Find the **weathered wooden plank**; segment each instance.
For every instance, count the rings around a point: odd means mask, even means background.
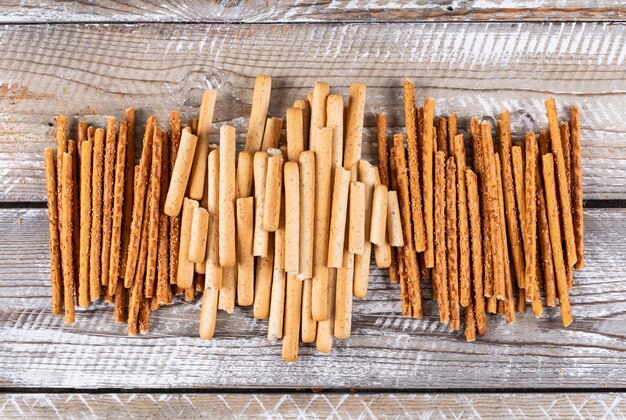
[[[516,21],[523,20],[537,21],[542,20],[558,21],[593,20],[623,20],[623,3],[604,0],[587,1],[577,0],[565,2],[554,0],[542,0],[531,2],[506,0],[484,1],[456,0],[417,0],[398,2],[383,0],[335,0],[241,1],[224,0],[205,2],[186,0],[170,3],[164,3],[153,0],[143,0],[130,2],[117,0],[68,2],[59,0],[47,2],[44,7],[35,0],[4,2],[0,9],[0,22],[22,23],[89,22],[251,22],[259,23],[328,22],[338,21],[347,22],[403,21],[430,20],[474,21],[481,20],[493,21],[502,20]]]
[[[253,319],[250,309],[237,308],[234,315],[219,314],[215,340],[205,341],[198,339],[199,301],[193,304],[178,302],[153,314],[151,333],[138,338],[127,338],[125,325],[113,324],[112,307],[102,302],[78,313],[75,325],[65,325],[63,318],[50,316],[46,215],[43,209],[19,210],[0,210],[0,381],[0,386],[21,387],[140,387],[151,388],[187,387],[204,388],[235,387],[291,387],[413,389],[451,388],[458,389],[499,388],[597,388],[626,386],[626,249],[622,238],[626,221],[626,209],[587,209],[586,214],[586,268],[577,273],[571,299],[575,321],[568,329],[561,326],[558,309],[548,309],[540,320],[533,319],[530,311],[508,327],[501,318],[490,317],[488,334],[474,343],[466,343],[462,333],[452,333],[440,323],[429,290],[425,287],[425,317],[419,320],[400,317],[399,289],[390,286],[385,271],[373,270],[367,299],[355,299],[352,339],[337,342],[329,355],[318,354],[312,346],[302,346],[300,359],[295,365],[282,362],[280,343],[267,342],[267,322]]]
[[[52,144],[54,113],[61,113],[102,125],[108,113],[121,117],[125,106],[138,107],[138,122],[153,112],[165,123],[169,111],[179,109],[187,118],[197,112],[202,91],[208,86],[218,89],[215,132],[223,122],[236,126],[240,139],[246,131],[254,76],[265,73],[274,76],[274,92],[269,113],[281,116],[293,101],[304,96],[317,80],[326,80],[340,93],[346,94],[349,83],[358,79],[368,84],[364,154],[375,162],[375,112],[388,111],[392,128],[403,126],[402,77],[407,76],[416,83],[419,101],[426,95],[437,99],[437,113],[458,112],[462,132],[472,115],[493,119],[506,107],[510,110],[514,137],[523,138],[526,130],[538,131],[547,124],[542,100],[555,95],[563,117],[567,106],[578,104],[582,109],[583,166],[585,199],[626,198],[626,120],[621,116],[626,106],[624,67],[626,44],[623,25],[587,23],[413,24],[261,25],[13,25],[0,27],[0,49],[4,52],[0,73],[0,201],[44,201],[45,187],[41,157],[43,148]]]
[[[618,393],[592,394],[581,393],[537,394],[354,394],[328,393],[258,394],[191,394],[17,394],[0,396],[0,416],[14,418],[22,417],[44,419],[73,418],[94,419],[141,418],[289,418],[396,418],[487,419],[602,418],[623,418],[626,414],[626,399]]]

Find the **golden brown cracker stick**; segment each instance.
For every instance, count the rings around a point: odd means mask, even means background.
[[[156,297],[152,300],[157,304],[167,304],[169,295],[169,224],[169,217],[164,214],[164,207],[166,196],[166,192],[169,185],[170,169],[170,142],[169,133],[164,132],[163,135],[161,175],[161,188],[159,208],[159,230],[157,260],[157,280]]]
[[[87,307],[90,301],[97,300],[100,294],[100,289],[98,284],[93,292],[90,300],[89,285],[89,259],[90,255],[89,251],[91,227],[91,177],[92,165],[93,143],[90,141],[85,141],[82,150],[80,160],[80,176],[79,180],[80,184],[80,242],[79,246],[80,252],[79,275],[79,285],[78,296],[79,306]]]
[[[389,181],[390,193],[394,190],[396,202],[398,201],[397,192],[397,180],[393,147],[389,153]],[[400,253],[399,248],[392,248],[392,259],[389,271],[390,283],[399,283],[400,279],[398,274]],[[399,238],[402,238],[402,244],[404,244],[402,233],[401,219],[397,218],[397,227],[399,227]],[[388,236],[390,240],[391,232],[389,229],[389,211],[388,213]],[[400,216],[399,206],[398,204],[397,211],[398,217]],[[392,201],[392,198],[388,199]]]
[[[63,272],[64,292],[65,319],[66,323],[73,323],[75,319],[75,304],[74,300],[75,292],[75,278],[72,234],[73,236],[73,211],[74,203],[73,168],[72,155],[69,153],[63,153],[62,161],[61,194],[61,201],[62,217],[64,224],[61,230],[61,247]]]
[[[444,152],[447,157],[449,153],[448,146],[447,120],[440,116],[437,120],[437,127],[436,131],[437,139],[437,150]]]
[[[118,281],[114,298],[114,322],[118,323],[122,323],[126,321],[125,309],[127,297],[127,292],[122,281]]]
[[[170,233],[169,236],[169,280],[170,284],[174,284],[176,280],[178,256],[180,233],[180,216],[168,216]],[[181,138],[181,130],[179,114],[176,112],[171,112],[169,122],[170,129],[169,134],[170,143],[169,164],[169,175],[168,186],[173,175],[173,171],[176,161]],[[164,192],[166,197],[169,193],[169,186]]]
[[[533,300],[536,293],[539,293],[538,282],[536,276],[537,265],[536,244],[537,235],[536,230],[537,224],[536,201],[536,167],[537,145],[534,133],[527,133],[526,136],[525,188],[525,233],[524,237],[526,244],[525,263],[526,297]]]
[[[194,209],[199,207],[199,203],[195,200],[184,198],[183,211],[181,217],[181,232],[179,250],[179,256],[177,277],[176,284],[182,288],[187,289],[193,287],[194,273],[194,263],[189,260],[189,246]]]
[[[475,341],[476,337],[476,322],[474,309],[471,298],[467,308],[466,307],[465,315],[466,325],[464,333],[465,333],[466,339],[467,342],[471,342]]]
[[[482,243],[481,224],[480,207],[477,176],[471,169],[466,169],[465,174],[467,189],[467,197],[469,221],[471,236],[471,240],[473,287],[474,292],[473,297],[474,309],[476,320],[477,330],[482,337],[486,332],[486,325],[485,304],[483,286],[483,268]]]
[[[160,203],[161,201],[160,196],[161,178],[163,142],[163,132],[161,128],[155,126],[154,133],[151,166],[149,187],[150,191],[150,210],[148,222],[149,223],[147,264],[146,271],[146,277],[145,298],[152,298],[155,288],[158,245]]]
[[[397,248],[398,254],[398,264],[399,268],[398,270],[400,289],[400,293],[402,308],[402,316],[408,317],[412,316],[412,308],[408,291],[407,277],[405,268],[404,257],[404,248],[402,247]]]
[[[447,273],[450,307],[450,328],[454,331],[460,329],[460,306],[459,281],[457,235],[457,183],[455,157],[448,157],[446,164],[446,171],[445,175],[446,179],[445,218],[446,255],[447,259]]]
[[[433,139],[434,133],[433,129],[434,109],[434,101],[430,98],[426,98],[424,104],[424,119],[422,159],[423,161],[423,191],[424,219],[426,238],[425,261],[426,267],[431,268],[435,266],[434,245],[434,205],[433,200],[434,196],[433,187],[433,170],[434,148]]]
[[[573,218],[574,231],[576,248],[577,260],[574,268],[581,269],[584,267],[584,227],[583,204],[582,164],[581,147],[581,138],[580,117],[579,108],[575,106],[570,109],[571,143],[571,157],[572,179],[572,196]]]
[[[109,271],[111,247],[111,235],[113,212],[113,198],[114,178],[116,154],[116,128],[117,122],[114,117],[109,117],[107,121],[105,148],[103,191],[102,244],[101,255],[101,284],[106,286],[109,282]]]
[[[449,153],[453,155],[455,148],[454,144],[455,138],[458,134],[457,123],[457,117],[455,112],[449,115],[447,121],[447,125],[448,147]],[[461,170],[460,169],[457,162],[457,171]],[[464,168],[463,171],[464,173]]]
[[[251,153],[261,150],[264,131],[269,106],[272,83],[271,76],[265,75],[260,75],[256,77],[252,101],[252,105],[246,141],[244,150]]]
[[[122,278],[125,272],[128,256],[128,246],[130,239],[130,231],[131,227],[133,203],[134,185],[135,153],[136,116],[134,108],[127,108],[125,111],[125,117],[127,129],[127,138],[124,181],[125,180],[123,204],[124,206],[122,221],[121,257],[118,275]]]
[[[446,221],[446,216],[445,212],[446,208],[445,200],[446,196],[445,163],[445,154],[442,150],[435,153],[434,172],[434,189],[435,195],[434,199],[435,249],[435,271],[434,275],[437,286],[437,301],[440,317],[440,321],[446,323],[450,321],[449,298],[447,278]]]
[[[45,165],[49,229],[50,267],[50,271],[52,291],[52,314],[57,315],[62,313],[63,307],[63,278],[61,268],[61,255],[58,218],[59,200],[57,194],[57,180],[55,156],[52,148],[46,148],[44,151],[44,161]]]
[[[57,184],[58,210],[59,222],[58,227],[59,231],[59,235],[62,235],[61,231],[62,227],[61,193],[62,185],[62,171],[63,153],[67,152],[67,117],[63,115],[59,115],[55,117],[56,127],[56,134],[57,170]]]
[[[117,150],[114,191],[113,216],[111,232],[111,245],[109,269],[109,281],[108,294],[114,294],[117,290],[117,284],[119,276],[119,269],[122,233],[122,222],[124,207],[124,193],[126,169],[125,171],[127,152],[126,154],[128,128],[126,122],[121,122],[119,129]],[[99,288],[92,292],[92,300],[99,298]]]
[[[377,141],[378,161],[381,184],[385,185],[389,190],[391,189],[390,180],[389,157],[387,139],[387,125],[386,114],[376,114],[377,130]]]
[[[571,197],[572,191],[571,181],[572,177],[571,158],[571,143],[570,124],[566,121],[562,121],[559,126],[563,150],[563,154],[565,163],[567,186],[570,197]]]
[[[252,189],[254,177],[254,155],[244,151],[240,151],[237,158],[236,179],[236,198],[244,198],[250,196],[252,193]]]
[[[261,150],[266,151],[269,149],[279,147],[282,130],[283,122],[282,118],[275,117],[267,118],[263,139]],[[246,152],[252,156],[252,153]]]
[[[452,146],[451,150],[454,155],[455,159],[457,178],[458,231],[459,269],[459,286],[460,290],[459,294],[461,306],[466,307],[469,303],[471,293],[470,262],[470,238],[468,222],[467,195],[465,174],[466,168],[466,153],[463,135],[456,135],[452,141]],[[454,128],[456,133],[456,115],[454,114]],[[452,121],[452,114],[449,119]]]

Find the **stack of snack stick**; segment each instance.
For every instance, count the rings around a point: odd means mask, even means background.
[[[397,192],[403,230],[399,241],[390,240],[393,250],[389,273],[391,283],[400,283],[403,316],[422,317],[421,279],[429,277],[432,283],[432,295],[437,304],[441,322],[449,323],[452,331],[461,329],[461,308],[465,309],[465,334],[468,341],[475,340],[476,330],[481,336],[487,332],[486,313],[504,314],[507,323],[515,322],[515,312],[524,313],[528,301],[536,318],[543,314],[542,290],[548,307],[560,306],[562,323],[565,327],[573,321],[568,295],[573,283],[573,269],[584,268],[584,240],[580,124],[579,110],[575,106],[570,109],[570,120],[559,123],[554,99],[545,100],[549,129],[540,131],[539,140],[533,132],[526,133],[525,142],[512,144],[509,112],[504,110],[497,121],[497,143],[494,147],[491,124],[474,117],[470,122],[472,165],[468,164],[464,135],[458,133],[456,114],[434,119],[434,100],[426,97],[423,107],[416,108],[413,83],[404,80],[404,104],[406,127],[406,143],[403,134],[394,135],[392,148],[388,149],[386,118],[384,114],[377,115],[379,164],[382,183]]]

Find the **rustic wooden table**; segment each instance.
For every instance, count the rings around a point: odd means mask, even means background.
[[[259,416],[426,417],[557,417],[626,416],[626,326],[626,118],[626,6],[623,1],[534,1],[531,6],[511,0],[389,2],[368,0],[208,1],[179,0],[168,6],[156,1],[50,1],[44,6],[29,0],[3,2],[0,8],[0,414],[6,416],[59,417]],[[147,336],[128,338],[124,326],[113,323],[111,308],[102,303],[78,312],[74,326],[50,314],[48,242],[42,150],[53,143],[53,116],[59,112],[103,126],[107,115],[121,116],[126,106],[138,108],[138,122],[154,112],[164,122],[169,110],[180,110],[187,119],[197,112],[202,91],[208,86],[219,90],[216,121],[236,126],[240,141],[247,124],[255,75],[272,74],[275,88],[269,113],[279,115],[318,80],[325,80],[345,94],[351,80],[368,84],[364,153],[375,161],[375,112],[387,111],[393,131],[403,130],[401,77],[407,76],[417,84],[417,98],[434,97],[439,114],[459,113],[462,133],[470,116],[493,118],[506,107],[510,110],[514,137],[546,126],[543,98],[555,96],[561,112],[572,103],[581,106],[587,252],[585,270],[577,273],[571,299],[575,323],[562,329],[557,311],[548,309],[539,322],[528,313],[510,327],[492,317],[487,335],[470,344],[438,322],[432,303],[426,303],[424,319],[401,318],[397,287],[390,286],[383,270],[373,270],[368,298],[355,301],[352,339],[337,342],[329,356],[303,345],[298,363],[288,365],[280,359],[280,345],[266,341],[267,323],[252,318],[250,310],[238,308],[231,317],[220,312],[215,340],[197,339],[199,303],[177,303],[154,313],[152,330]]]

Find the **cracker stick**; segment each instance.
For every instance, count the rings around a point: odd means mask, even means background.
[[[145,198],[143,220],[140,237],[140,247],[137,265],[132,282],[132,286],[129,291],[127,324],[128,334],[134,336],[137,332],[137,326],[141,305],[144,298],[144,277],[146,264],[148,229],[148,225],[147,221],[149,217],[150,197],[150,193],[148,189]],[[136,187],[139,187],[140,181],[140,174],[137,177]]]
[[[269,106],[272,83],[271,76],[264,75],[260,75],[256,77],[252,101],[252,105],[245,146],[245,151],[252,153],[261,150],[264,131]]]
[[[565,160],[566,177],[568,192],[571,198],[572,192],[572,188],[571,181],[572,177],[571,156],[571,145],[570,124],[566,121],[562,121],[559,126],[563,150],[564,162]]]
[[[105,148],[104,169],[103,192],[102,244],[101,255],[101,284],[106,286],[109,282],[109,272],[111,245],[111,235],[113,212],[113,196],[116,150],[116,119],[110,116],[107,121]]]
[[[287,159],[290,161],[297,161],[301,152],[304,150],[303,123],[303,119],[302,110],[298,108],[288,108],[286,116],[287,128],[286,130],[287,134]]]
[[[206,273],[200,318],[199,334],[202,339],[211,339],[214,335],[217,315],[219,291],[221,283],[222,269],[220,266],[212,262],[211,258],[207,258],[206,265]],[[216,224],[217,220],[213,219],[212,223]]]
[[[538,282],[536,276],[537,265],[536,246],[536,241],[537,237],[536,230],[537,224],[536,201],[536,164],[537,148],[536,139],[534,133],[527,133],[526,136],[525,189],[525,233],[524,238],[526,243],[525,250],[525,260],[526,298],[534,299],[535,294],[539,293]]]
[[[285,310],[282,357],[286,361],[296,361],[298,357],[298,348],[300,332],[300,324],[302,297],[303,282],[297,280],[296,275],[291,274],[287,276],[287,288],[285,300]]]
[[[522,147],[518,145],[512,147],[511,152],[512,157],[515,194],[519,217],[519,221],[522,244],[525,246],[525,239],[524,241],[526,231],[525,226],[525,214],[526,216],[525,201],[524,160]]]
[[[124,279],[126,288],[130,288],[134,281],[142,229],[145,202],[145,198],[147,194],[148,180],[152,156],[152,149],[153,135],[156,119],[153,115],[148,119],[144,136],[142,154],[140,159],[138,181],[134,193],[133,213],[131,225],[131,235],[128,247],[128,259]]]
[[[172,217],[179,216],[189,177],[191,173],[194,156],[196,150],[198,139],[195,135],[191,134],[191,130],[184,128],[181,138],[171,176],[170,183],[167,193],[164,210],[167,215]]]
[[[74,300],[75,290],[75,277],[73,253],[73,243],[72,239],[73,229],[73,221],[74,191],[72,171],[73,164],[71,154],[67,153],[63,153],[62,161],[61,194],[61,200],[62,218],[64,225],[61,230],[61,257],[63,269],[64,295],[65,317],[66,323],[73,323],[75,319],[75,304]]]
[[[244,198],[250,196],[252,192],[254,170],[253,163],[254,154],[242,151],[238,155],[236,173],[236,198]]]
[[[390,201],[395,198],[395,202],[398,203],[397,191],[397,180],[394,154],[392,149],[390,154],[391,158],[389,160],[389,191],[390,195],[388,199],[388,212],[387,231],[388,242],[392,242],[391,238],[392,230],[395,232],[397,238],[393,243],[399,243],[397,239],[402,238],[402,244],[404,244],[400,215],[399,204],[397,207],[391,208],[394,204]],[[392,259],[389,272],[390,280],[390,284],[399,283],[400,279],[398,272],[399,268],[400,248],[392,248]],[[396,228],[390,226],[393,222],[398,226]],[[395,197],[391,197],[391,193],[393,190]],[[396,217],[393,213],[393,212],[397,213]]]
[[[163,144],[163,132],[161,128],[155,127],[154,134],[149,188],[151,197],[149,218],[147,222],[149,223],[147,264],[146,271],[146,285],[145,290],[146,298],[151,298],[154,293],[156,277],[157,254],[158,248],[160,201],[160,194]]]
[[[74,192],[73,197],[74,205],[72,214],[73,230],[74,233],[72,238],[73,242],[73,254],[74,272],[76,276],[75,283],[78,290],[78,283],[80,244],[80,214],[79,210],[80,204],[80,198],[79,194],[80,186],[79,176],[80,162],[77,149],[77,142],[74,140],[68,140],[67,145],[67,150],[72,156],[72,164],[73,166],[72,171]]]
[[[189,244],[189,250],[188,252],[189,260],[195,263],[203,263],[205,260],[207,240],[208,236],[209,214],[207,209],[201,208],[195,208],[193,211],[191,227],[191,232]]]
[[[299,274],[300,228],[300,217],[301,213],[300,204],[300,187],[299,166],[296,161],[285,162],[284,169],[285,187],[285,271],[290,274]]]
[[[498,152],[494,152],[494,159],[495,162],[498,200],[498,209],[500,217],[502,241],[503,245],[504,269],[505,289],[504,310],[506,322],[511,323],[515,322],[515,299],[513,293],[513,284],[511,274],[511,267],[508,249],[509,251],[508,238],[506,232],[506,226],[504,196],[500,157]]]
[[[487,123],[481,123],[481,143],[483,163],[483,168],[485,172],[484,181],[486,184],[486,188],[488,200],[486,204],[486,209],[489,215],[489,230],[491,242],[491,248],[493,267],[493,287],[495,296],[499,300],[505,299],[504,259],[502,241],[502,225],[498,208],[496,173],[494,158],[493,144],[491,134],[491,126]]]
[[[541,265],[543,269],[544,286],[547,306],[556,306],[556,286],[554,274],[554,267],[550,239],[549,229],[545,197],[545,192],[541,166],[542,159],[541,158],[544,154],[549,153],[549,140],[547,130],[541,130],[539,144],[539,158],[537,160],[537,173],[536,177],[537,195],[537,207],[538,229],[541,254]]]
[[[377,130],[377,146],[379,170],[381,180],[381,184],[385,185],[391,191],[390,177],[389,158],[387,139],[387,127],[386,114],[376,114]]]
[[[437,301],[440,317],[440,321],[446,323],[450,321],[449,292],[449,288],[446,280],[447,275],[446,223],[446,175],[445,152],[439,151],[435,153],[434,171],[435,205],[434,213],[435,243],[435,279],[437,286]]]
[[[472,281],[474,293],[473,297],[474,309],[476,319],[477,329],[481,336],[486,333],[486,325],[485,304],[483,288],[483,265],[482,246],[481,223],[480,208],[477,177],[475,173],[470,169],[466,169],[465,174],[467,189],[467,197],[469,221],[471,236],[472,269],[473,279]]]
[[[136,120],[134,107],[125,109],[125,117],[127,129],[127,139],[125,165],[125,173],[124,178],[125,182],[124,189],[123,207],[121,242],[121,254],[120,265],[118,271],[118,275],[122,278],[125,272],[128,256],[128,246],[130,239],[130,234],[133,206],[134,182],[135,156],[135,148]]]
[[[280,147],[279,146],[282,130],[283,122],[282,118],[275,117],[267,118],[263,139],[261,150],[266,152],[268,149]],[[250,153],[251,157],[254,154]]]
[[[322,297],[328,296],[328,280],[327,267],[329,232],[331,208],[332,178],[332,128],[326,127],[320,130],[317,135],[317,142],[315,150],[315,209],[313,267],[313,277],[312,281],[313,295],[321,297],[313,301],[313,313],[318,317],[325,317],[328,312],[328,300]]]
[[[471,298],[470,301],[466,309],[465,313],[466,325],[464,333],[465,333],[466,339],[467,342],[471,342],[475,341],[476,337],[476,325],[475,312],[473,306]]]
[[[208,238],[207,247],[205,287],[201,312],[200,333],[202,338],[209,338],[213,336],[218,308],[221,301],[223,309],[232,311],[234,307],[235,293],[234,287],[221,288],[227,281],[223,281],[224,271],[219,264],[219,234],[218,230],[219,220],[218,209],[219,203],[219,150],[215,149],[209,153],[208,161],[207,208],[209,215]]]
[[[350,185],[350,172],[343,168],[336,168],[332,201],[332,207],[328,245],[328,253],[327,266],[334,268],[341,268],[343,264],[344,245],[346,221],[348,209],[348,201]]]
[[[236,257],[235,224],[235,179],[236,175],[235,160],[236,149],[235,138],[235,128],[230,126],[221,126],[220,133],[219,186],[219,262],[221,267],[234,267],[237,261]]]
[[[344,105],[343,96],[336,94],[328,95],[326,108],[327,121],[326,126],[333,128],[332,141],[332,164],[333,168],[342,166],[343,161],[344,125],[343,115]]]
[[[253,197],[236,199],[237,207],[237,242],[237,301],[240,306],[251,306],[254,302],[254,257],[252,254],[252,246],[253,208],[254,206]]]
[[[437,120],[437,128],[436,132],[437,138],[437,151],[443,151],[447,157],[449,152],[448,147],[447,119],[440,117]]]
[[[293,108],[299,108],[303,110],[303,126],[304,148],[306,150],[310,149],[309,148],[310,120],[311,120],[311,107],[309,101],[305,99],[301,99],[294,101]]]
[[[424,104],[424,119],[422,159],[423,163],[423,190],[424,218],[426,238],[425,261],[426,267],[431,268],[435,266],[434,221],[434,204],[433,200],[434,196],[433,187],[433,166],[434,152],[433,137],[434,101],[430,98],[426,98]]]
[[[52,291],[52,314],[57,315],[62,313],[63,307],[63,279],[61,269],[61,255],[58,221],[58,212],[59,206],[57,192],[57,182],[56,165],[53,148],[46,148],[44,151],[44,158],[46,177],[46,183],[48,207],[50,262],[50,271]]]
[[[563,252],[562,247],[560,222],[559,217],[559,210],[557,198],[553,155],[549,153],[542,156],[542,166],[546,198],[546,207],[548,214],[548,218],[554,265],[557,284],[557,289],[561,311],[562,324],[567,327],[573,320],[569,298],[569,288],[567,282]]]
[[[365,209],[365,188],[363,182],[354,182],[349,184],[348,214],[350,215],[347,231],[348,243],[347,247],[349,252],[355,254],[363,254],[365,246],[364,241],[365,231],[364,227]],[[333,225],[331,220],[331,229]],[[329,245],[329,249],[331,249],[330,244]]]
[[[62,227],[61,191],[62,187],[62,171],[63,153],[67,152],[67,117],[63,115],[59,115],[55,117],[56,125],[56,141],[57,163],[56,165],[57,169],[57,186],[58,208],[59,224],[58,222],[59,235],[62,235],[61,231]]]
[[[326,126],[326,122],[327,116],[326,117],[327,98],[329,95],[330,87],[327,83],[321,82],[316,82],[313,89],[312,97],[309,101],[311,110],[310,117],[310,129],[308,147],[311,150],[316,151],[316,140],[319,133],[319,130]]]
[[[274,239],[275,233],[269,236],[269,245],[268,254],[264,257],[259,257],[258,259],[254,281],[254,298],[253,317],[259,319],[268,319],[270,315],[271,294],[273,274],[274,256],[274,252],[275,248],[274,243]]]
[[[414,85],[404,78],[404,105],[408,155],[409,184],[411,203],[411,214],[413,226],[415,248],[419,253],[426,249],[422,203],[422,195],[420,181],[419,162],[417,142],[417,123],[415,106]]]
[[[267,255],[268,249],[268,232],[263,229],[263,215],[265,196],[265,188],[267,180],[267,174],[268,156],[266,152],[256,152],[253,159],[254,183],[255,209],[254,237],[253,248],[253,252],[254,256],[263,256]]]
[[[456,167],[457,179],[458,232],[459,268],[459,286],[460,290],[459,294],[461,306],[466,307],[469,305],[471,293],[470,246],[470,238],[468,222],[467,196],[465,175],[466,167],[466,153],[463,135],[457,135],[451,140],[450,151],[454,154]],[[449,118],[449,125],[454,121],[454,132],[456,132],[456,115],[452,114]],[[453,126],[449,126],[449,134],[452,127]]]
[[[571,157],[572,179],[572,195],[573,221],[576,249],[577,261],[574,268],[581,269],[584,267],[584,230],[583,207],[582,161],[581,150],[581,138],[580,117],[579,108],[575,106],[570,109],[571,141]]]
[[[181,233],[179,249],[179,256],[177,278],[176,284],[182,288],[187,289],[193,287],[194,275],[194,264],[189,258],[189,247],[191,236],[191,230],[193,219],[194,209],[199,207],[199,203],[195,200],[185,198],[183,204],[183,210],[181,218]]]
[[[170,167],[170,142],[168,133],[163,133],[161,176],[159,211],[158,234],[157,269],[157,285],[156,296],[153,300],[156,304],[160,305],[168,303],[170,285],[169,278],[169,217],[163,213],[167,189],[169,185]]]
[[[197,118],[191,118],[188,126],[190,129],[192,134],[197,136],[198,135],[198,131],[199,119]]]
[[[279,149],[271,149],[268,153],[267,173],[266,178],[262,228],[269,232],[273,232],[278,228],[281,202],[281,193],[283,177],[283,165],[284,159]]]
[[[399,247],[401,248],[397,248],[398,254],[398,264],[399,268],[398,272],[399,276],[400,292],[402,308],[402,316],[408,317],[412,316],[412,308],[408,291],[407,278],[405,267],[404,258],[404,247]]]
[[[361,159],[361,155],[363,128],[364,111],[365,107],[366,87],[364,83],[352,83],[349,90],[348,113],[345,123],[345,136],[343,164],[345,168],[350,169]]]
[[[127,291],[124,287],[124,283],[122,281],[118,281],[114,298],[114,323],[122,323],[126,321],[126,317],[125,310],[127,298]]]
[[[545,101],[546,111],[548,118],[552,152],[555,158],[558,183],[559,202],[561,210],[561,223],[563,228],[566,254],[566,264],[573,267],[577,261],[576,246],[574,236],[571,201],[568,188],[568,180],[565,160],[559,127],[555,101],[552,97]]]
[[[313,294],[313,288],[312,279],[305,279],[303,282],[301,309],[302,310],[301,317],[301,338],[303,343],[311,343],[315,341],[317,329],[317,323],[313,316],[312,310]],[[319,275],[327,276],[328,269],[326,269]],[[327,277],[324,282],[328,283]],[[289,278],[293,275],[287,274]],[[315,298],[319,300],[319,297]]]
[[[375,186],[372,202],[371,220],[370,227],[370,242],[381,246],[387,244],[387,225],[389,192],[386,186],[381,184]],[[397,203],[397,197],[396,199],[396,205]],[[397,214],[397,215],[399,219],[399,214]]]
[[[365,196],[364,239],[363,253],[355,253],[355,267],[354,290],[354,296],[364,298],[367,294],[369,279],[369,271],[371,259],[371,249],[370,234],[371,212],[374,188],[376,184],[377,171],[370,163],[365,160],[359,160],[358,180],[363,183]]]
[[[448,116],[447,123],[448,150],[450,154],[455,154],[455,148],[454,141],[455,143],[455,138],[458,134],[457,123],[457,118],[456,113],[453,113]],[[457,163],[457,171],[460,172],[460,168],[458,166],[458,161]],[[461,178],[457,177],[457,181]],[[466,170],[463,168],[463,172]]]
[[[401,213],[399,208],[397,192],[395,191],[388,191],[388,203],[387,222],[389,242],[392,247],[404,247],[404,241],[402,231]]]
[[[300,226],[299,255],[299,270],[298,279],[302,280],[313,277],[313,260],[314,238],[315,204],[315,154],[311,151],[305,151],[299,156],[300,170],[299,178],[300,180],[300,217],[299,222]]]
[[[284,215],[281,215],[281,222],[278,229],[274,234],[274,259],[270,299],[269,310],[268,339],[272,340],[283,337],[283,325],[285,305],[286,274],[284,270],[285,264],[285,222]],[[258,299],[265,307],[265,299],[255,296],[255,307]],[[281,212],[284,212],[284,205],[281,205]],[[258,286],[255,292],[259,293]]]
[[[348,252],[344,254],[345,264],[337,270],[337,274],[335,296],[335,309],[334,332],[335,337],[339,339],[345,339],[349,338],[351,334],[352,314],[352,299],[354,271],[354,255]]]
[[[337,270],[332,268],[328,270],[328,314],[326,319],[318,322],[316,341],[316,349],[321,352],[328,353],[332,349],[334,331],[335,313],[335,295]]]
[[[511,251],[516,277],[518,287],[523,287],[524,283],[524,255],[516,203],[515,188],[511,155],[511,149],[510,120],[508,111],[505,110],[500,116],[498,123],[498,130],[500,146],[499,150],[501,163],[502,181],[504,189],[504,198],[506,222]]]
[[[108,294],[114,294],[117,290],[117,284],[119,276],[119,269],[122,234],[122,225],[124,206],[124,194],[126,170],[125,170],[127,154],[126,150],[128,139],[128,129],[127,122],[121,122],[119,128],[116,162],[113,204],[113,213],[111,233],[111,246],[109,268],[109,281]],[[96,290],[92,290],[92,300],[98,299],[100,293],[99,288]]]
[[[455,157],[448,157],[446,164],[446,189],[445,210],[446,222],[445,231],[446,241],[447,271],[448,285],[450,304],[450,328],[454,331],[460,329],[460,311],[459,288],[458,254],[457,243],[457,183]]]
[[[92,293],[90,300],[89,285],[89,254],[91,223],[91,181],[92,161],[93,143],[86,140],[81,153],[80,162],[80,225],[80,244],[79,285],[78,296],[79,306],[87,307],[90,301],[97,300],[100,294],[99,284]]]
[[[177,268],[180,233],[180,216],[173,216],[168,216],[170,230],[169,241],[169,280],[170,284],[175,284],[178,267]],[[171,112],[169,121],[170,129],[169,135],[170,141],[170,159],[169,174],[170,180],[174,176],[173,171],[177,158],[181,137],[181,131],[179,114],[176,112]],[[165,195],[169,195],[169,186]]]

